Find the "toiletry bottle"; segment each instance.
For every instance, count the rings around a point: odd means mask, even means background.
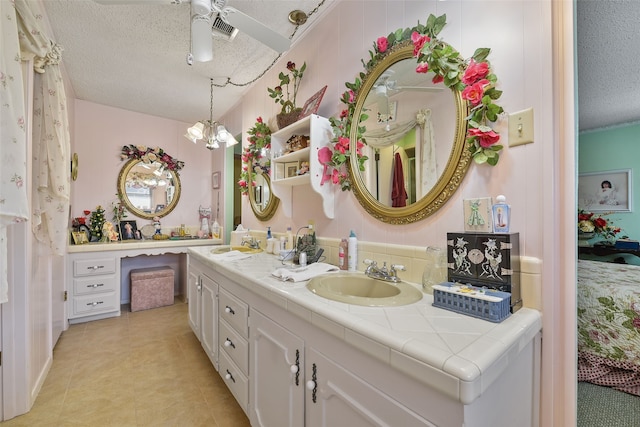
[[[212,238],[217,239],[221,238],[220,237],[220,226],[216,218],[212,226]]]
[[[271,239],[272,238],[271,227],[269,227],[271,226],[267,227],[267,239]]]
[[[294,246],[293,241],[292,231],[290,226],[287,227],[286,236],[286,249],[290,250],[293,249]]]
[[[503,195],[498,195],[496,198],[496,203],[492,206],[493,220],[493,231],[496,233],[509,233],[510,217],[510,206],[506,202],[506,197]]]
[[[351,230],[350,235],[348,241],[348,251],[347,255],[348,263],[348,271],[357,271],[357,238],[353,230]]]
[[[348,268],[348,261],[347,263],[348,257],[348,243],[346,238],[343,238],[340,243],[339,245],[338,260],[338,267],[342,270],[347,270]]]

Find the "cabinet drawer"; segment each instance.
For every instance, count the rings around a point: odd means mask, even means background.
[[[84,295],[108,292],[116,291],[116,280],[114,275],[109,276],[99,277],[92,277],[77,279],[73,279],[73,295]]]
[[[73,297],[73,313],[76,315],[88,315],[119,310],[119,299],[116,292],[109,292],[111,293]]]
[[[219,294],[219,316],[225,320],[230,325],[244,338],[248,338],[248,305],[221,287]]]
[[[246,375],[248,372],[248,341],[243,338],[230,326],[222,319],[219,324],[219,348],[227,354]]]
[[[115,258],[94,258],[96,259],[78,260],[73,261],[73,266],[74,276],[77,277],[93,275],[103,275],[113,273],[116,271],[116,263]]]
[[[248,411],[248,379],[231,360],[223,350],[219,356],[219,373],[245,413]]]

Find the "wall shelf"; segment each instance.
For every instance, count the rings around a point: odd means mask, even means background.
[[[310,185],[314,192],[321,197],[324,215],[328,218],[333,219],[335,215],[334,194],[334,185],[328,182],[323,185],[320,184],[322,178],[323,166],[318,159],[318,151],[323,147],[330,145],[333,133],[328,119],[312,114],[272,134],[271,139],[271,183],[273,194],[279,198],[285,215],[291,219],[293,212],[293,187],[304,185]],[[309,147],[279,156],[274,154],[285,150],[287,141],[294,135],[309,135]],[[299,162],[304,161],[309,162],[309,172],[303,175],[286,177],[286,169],[287,163]]]

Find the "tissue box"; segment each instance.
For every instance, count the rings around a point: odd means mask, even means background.
[[[512,313],[522,307],[520,288],[519,239],[519,233],[460,233],[447,233],[447,273],[448,281],[471,285],[483,288],[487,288],[511,294],[510,302]]]
[[[432,286],[433,290],[433,306],[443,308],[448,310],[494,322],[500,322],[507,318],[510,314],[510,306],[511,294],[506,292],[487,290],[471,286],[454,284],[455,283],[446,283]]]

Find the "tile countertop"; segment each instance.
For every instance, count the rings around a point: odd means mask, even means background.
[[[89,243],[78,245],[67,245],[67,253],[99,252],[106,251],[115,251],[139,249],[174,248],[177,247],[185,247],[186,253],[186,247],[197,246],[204,246],[219,245],[223,243],[221,239],[174,239],[156,240],[151,239],[147,240],[130,240],[106,243]]]
[[[315,295],[306,289],[307,282],[284,282],[270,275],[273,270],[284,267],[274,254],[259,253],[242,260],[219,262],[221,256],[211,255],[211,247],[190,247],[189,254],[240,285],[339,338],[347,341],[361,350],[464,404],[470,404],[492,384],[542,328],[541,312],[524,307],[499,324],[467,316],[432,306],[432,295],[424,294],[421,301],[404,306],[383,308],[358,306],[334,301]]]

